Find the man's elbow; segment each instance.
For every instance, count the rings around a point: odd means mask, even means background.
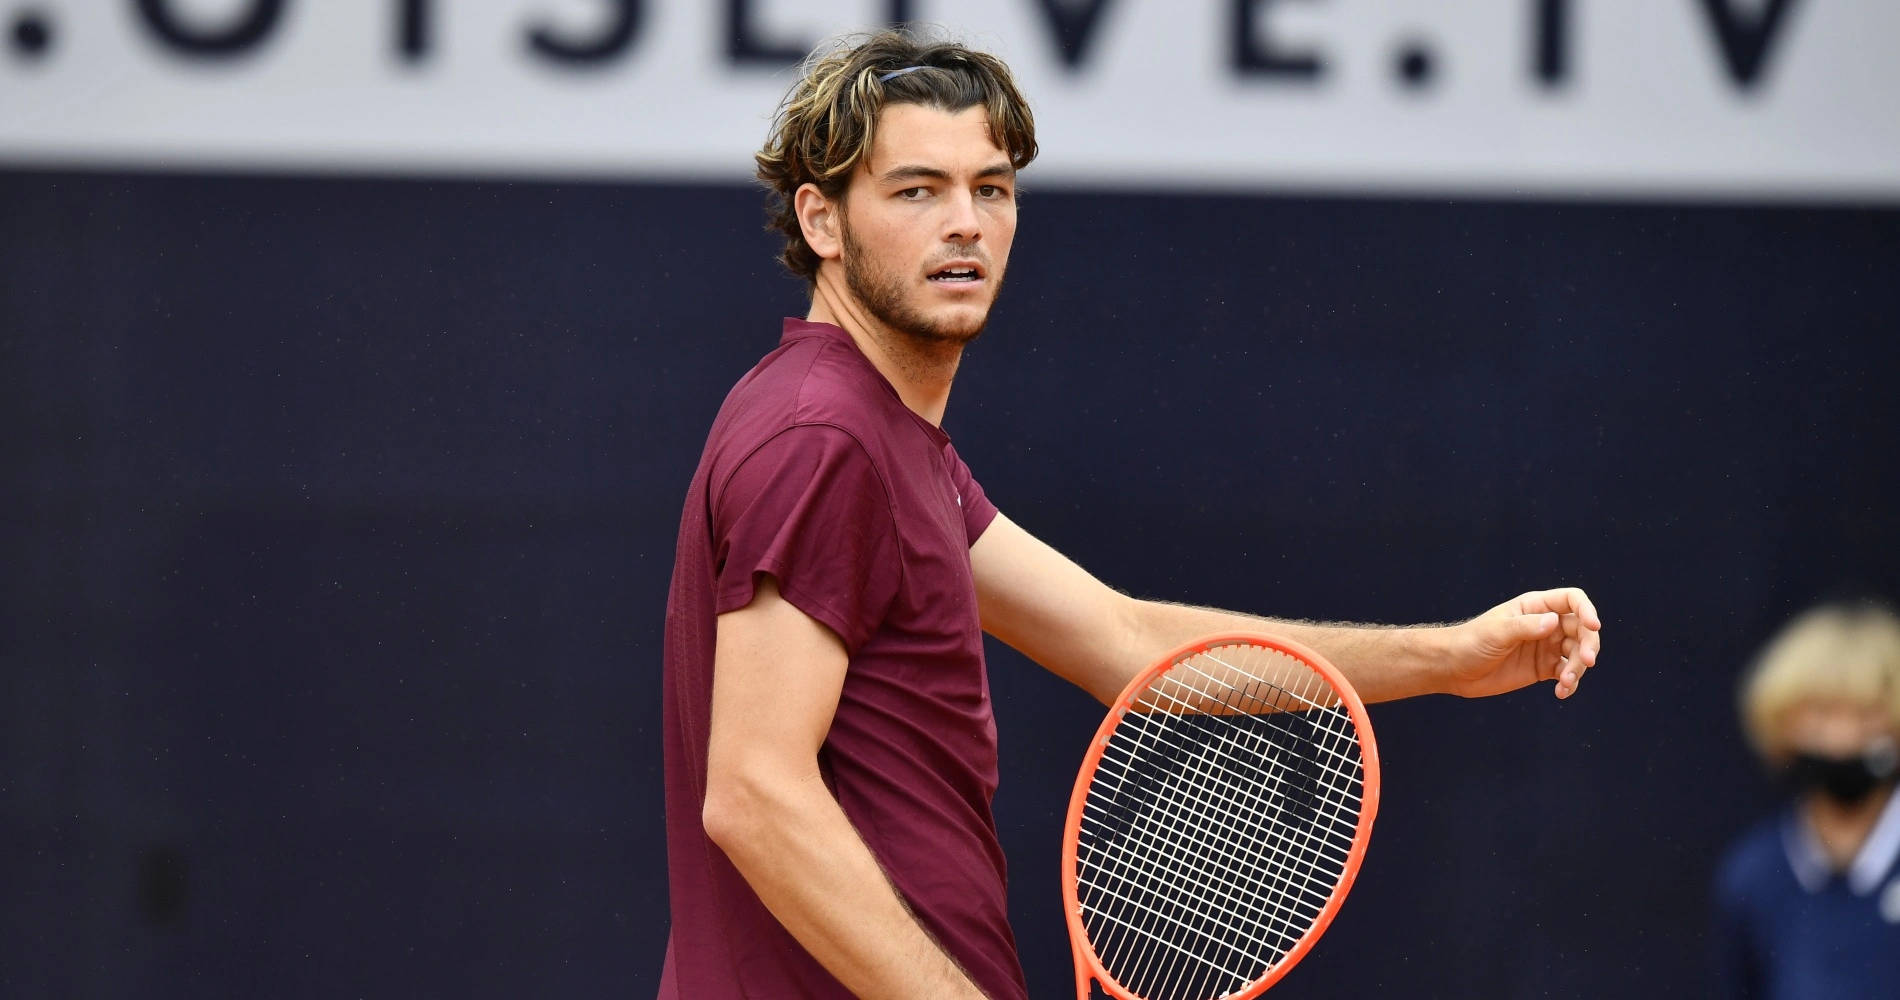
[[[752,850],[780,824],[786,810],[783,792],[785,781],[770,770],[759,766],[728,765],[709,767],[705,799],[702,809],[702,824],[709,839],[734,859]]]

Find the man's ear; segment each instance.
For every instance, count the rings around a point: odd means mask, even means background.
[[[842,203],[828,198],[812,183],[805,183],[798,188],[794,195],[793,207],[800,224],[805,241],[820,259],[838,260],[842,254]]]

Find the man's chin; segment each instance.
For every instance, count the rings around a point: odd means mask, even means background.
[[[926,339],[945,344],[966,344],[978,339],[987,324],[980,320],[975,322],[953,325],[942,325],[934,327],[925,333]]]
[[[964,346],[976,340],[984,329],[980,325],[973,328],[946,328],[939,326],[909,329],[904,332],[915,341],[921,344],[942,348]]]
[[[978,338],[986,327],[989,310],[987,304],[981,308],[966,307],[944,311],[912,326],[909,332],[920,340],[947,345],[957,345],[966,344]]]

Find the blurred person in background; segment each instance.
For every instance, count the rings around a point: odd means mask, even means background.
[[[1783,812],[1756,825],[1730,848],[1717,873],[1714,905],[1717,974],[1723,998],[1900,998],[1900,799],[1893,794],[1900,775],[1900,618],[1883,605],[1858,603],[1822,605],[1797,616],[1774,637],[1742,680],[1739,705],[1744,727],[1759,760],[1790,789],[1792,800]]]

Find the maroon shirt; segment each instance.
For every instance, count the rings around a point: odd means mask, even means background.
[[[1006,912],[1004,859],[990,810],[997,779],[997,744],[968,550],[997,514],[941,430],[916,416],[839,327],[787,318],[781,344],[733,388],[716,419],[685,501],[668,606],[665,639],[664,735],[672,930],[660,1000],[850,996],[766,910],[702,827],[716,616],[750,603],[759,574],[771,574],[785,599],[838,634],[850,655],[838,708],[819,756],[820,770],[845,813],[921,923],[993,998],[1024,998],[1027,994]]]

